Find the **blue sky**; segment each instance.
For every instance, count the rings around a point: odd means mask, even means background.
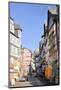
[[[23,28],[22,35],[22,46],[28,48],[33,52],[35,49],[39,47],[39,42],[41,39],[41,37],[43,34],[44,29],[43,26],[47,19],[47,12],[49,8],[54,7],[54,5],[50,5],[36,4],[22,3],[10,3],[10,17],[12,17],[16,23],[17,23]]]

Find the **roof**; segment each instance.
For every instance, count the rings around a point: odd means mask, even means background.
[[[22,31],[21,27],[20,26],[20,25],[15,23],[14,26],[15,30],[21,30]]]
[[[10,19],[14,21],[14,20],[11,16]]]
[[[48,10],[52,13],[51,14],[57,15],[57,7],[56,5],[53,9],[53,7]]]
[[[32,54],[31,50],[27,48],[23,47],[25,48],[21,48],[22,50],[26,49]]]

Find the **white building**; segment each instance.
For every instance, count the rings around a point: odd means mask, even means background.
[[[22,29],[20,29],[20,26],[14,23],[13,19],[11,17],[10,20],[10,60],[16,59],[15,60],[19,58],[20,57],[20,53],[21,41],[21,35]]]
[[[15,65],[16,62],[17,62],[18,59],[20,58],[21,55],[21,32],[22,32],[22,30],[18,24],[15,24],[14,20],[10,17],[10,31],[9,32],[10,32],[10,44],[9,45],[10,45],[10,78],[14,78],[14,75],[12,74],[14,72],[15,75],[15,72],[17,72],[18,70],[16,70]],[[17,68],[18,69],[18,68]]]

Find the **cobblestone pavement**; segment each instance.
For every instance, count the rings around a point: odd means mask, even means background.
[[[28,79],[28,81],[21,81],[17,82],[19,81],[16,82],[15,86],[10,86],[13,87],[19,87],[32,86],[41,86],[46,84],[41,80],[41,82],[37,77],[33,76],[29,76]]]

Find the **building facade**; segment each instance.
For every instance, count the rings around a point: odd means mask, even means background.
[[[18,64],[16,64],[16,63],[20,57],[21,55],[21,48],[20,50],[21,46],[21,34],[22,30],[19,25],[15,23],[13,19],[10,17],[10,31],[9,32],[10,36],[9,34],[10,38],[10,81],[16,77],[17,78],[19,77],[15,76],[18,74],[18,70],[19,68]]]
[[[49,45],[49,58],[50,62],[52,62],[56,60],[58,60],[59,53],[58,49],[59,45],[58,46],[59,42],[58,43],[59,39],[57,35],[58,35],[59,31],[59,28],[58,30],[57,25],[59,24],[58,20],[58,9],[56,5],[56,7],[49,10],[48,13],[48,23],[47,21],[48,25],[48,29],[49,33],[48,35],[49,43],[48,47]],[[58,23],[57,23],[57,22],[58,22]]]
[[[32,58],[32,53],[29,49],[25,48],[22,48],[21,53],[21,61],[22,59],[21,66],[22,64],[21,69],[20,79],[21,78],[22,78],[28,75],[30,69]]]
[[[53,70],[52,77],[53,78],[55,79],[52,79],[52,82],[53,80],[54,84],[58,84],[59,82],[59,35],[60,37],[59,30],[59,6],[55,6],[55,7],[48,10],[48,13],[47,22],[48,23],[44,24],[44,33],[42,37],[43,37],[44,41],[44,46],[43,44],[41,45],[42,44],[38,45],[41,47],[39,47],[40,51],[40,56],[42,57],[41,60],[43,59],[43,56],[46,63],[46,65],[50,65]],[[45,53],[43,55],[43,51],[44,49]],[[49,79],[51,80],[51,78]]]
[[[54,8],[50,8],[52,9],[48,10],[48,13],[47,24],[44,24],[44,32],[43,36],[44,40],[44,45],[45,55],[45,59],[48,63],[52,63],[52,61],[57,60],[58,60],[59,52],[59,48],[58,50],[59,44],[58,46],[59,42],[59,25],[58,18],[58,14],[57,10],[58,12],[57,7]],[[42,50],[43,50],[43,49],[42,48]],[[41,54],[42,54],[42,53],[41,52]]]

